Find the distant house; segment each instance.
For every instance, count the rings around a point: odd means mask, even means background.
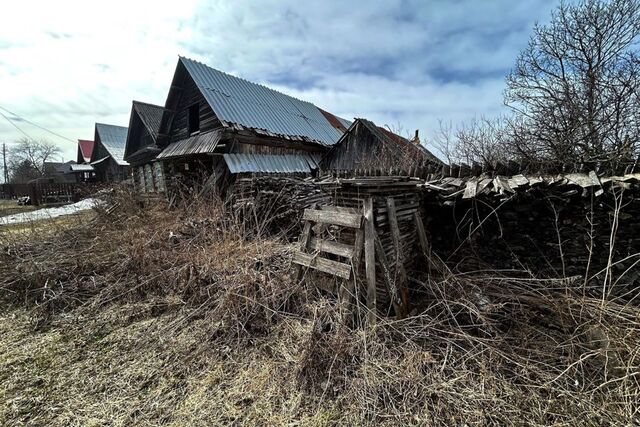
[[[124,153],[127,134],[127,128],[119,126],[97,123],[95,124],[94,147],[91,156],[91,165],[94,169],[96,175],[96,179],[101,182],[118,182],[130,178],[131,174],[131,169],[128,163],[124,159]]]
[[[213,186],[224,186],[224,182],[240,174],[310,174],[325,151],[338,141],[350,123],[323,110],[308,102],[302,101],[274,90],[216,70],[196,61],[181,57],[177,65],[154,142],[154,129],[144,120],[146,106],[133,104],[131,122],[132,129],[128,138],[127,159],[135,164],[138,188],[150,188],[148,181],[141,182],[142,177],[150,176],[144,166],[156,161],[154,177],[163,176],[172,182],[193,183],[206,181]],[[143,134],[146,128],[151,137],[146,139]],[[152,115],[158,113],[160,107],[154,107]],[[157,149],[161,151],[153,158]]]
[[[94,147],[94,141],[88,140],[82,140],[78,139],[77,159],[75,163],[70,165],[71,171],[75,176],[77,182],[91,182],[95,181],[95,172],[93,166],[90,165],[92,152]]]
[[[421,145],[417,136],[411,141],[381,127],[368,120],[359,118],[355,120],[339,140],[327,153],[320,162],[319,168],[323,171],[353,171],[370,169],[385,171],[392,170],[402,174],[409,174],[416,169],[430,165],[441,166],[442,162],[434,155]]]
[[[161,162],[154,161],[156,157],[162,150],[158,144],[158,136],[161,122],[164,111],[164,107],[133,100],[123,159],[130,164],[134,172],[135,183],[139,190],[146,192],[165,192],[164,171]]]
[[[85,163],[90,163],[93,150],[94,146],[94,141],[86,140],[82,140],[78,139],[78,146],[76,163],[80,164]]]
[[[71,166],[75,165],[75,161],[72,160],[67,162],[55,162],[47,161],[43,163],[44,175],[43,177],[37,180],[41,182],[45,181],[60,183],[73,183],[77,181],[76,176],[72,173]]]

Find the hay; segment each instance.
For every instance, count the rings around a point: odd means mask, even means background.
[[[640,309],[630,303],[585,296],[578,281],[533,279],[511,272],[487,272],[453,275],[441,264],[440,275],[415,281],[425,303],[415,315],[404,320],[379,319],[375,329],[347,327],[334,300],[314,289],[311,282],[298,283],[289,276],[290,246],[269,237],[245,239],[241,225],[234,224],[219,205],[203,203],[169,211],[162,205],[141,209],[130,195],[120,192],[110,195],[117,208],[97,211],[94,222],[37,240],[5,243],[0,265],[0,384],[0,425],[477,425],[630,425],[638,421],[640,393],[639,375]],[[364,306],[355,314],[365,318]]]

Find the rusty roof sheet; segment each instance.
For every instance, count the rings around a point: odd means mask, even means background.
[[[297,99],[274,90],[222,72],[190,59],[181,56],[180,60],[217,116],[225,125],[238,124],[249,128],[265,130],[274,134],[302,138],[325,145],[334,145],[344,132],[328,120],[318,107],[308,102]],[[342,118],[339,122],[343,127],[345,122]]]
[[[223,136],[223,132],[217,131],[213,131],[202,134],[195,135],[171,144],[166,147],[156,158],[167,158],[178,157],[187,155],[213,153],[217,145]]]
[[[246,154],[223,154],[224,160],[232,174],[243,173],[275,173],[279,174],[302,173],[310,173],[312,169],[316,169],[320,155],[305,154],[287,155],[268,155]]]

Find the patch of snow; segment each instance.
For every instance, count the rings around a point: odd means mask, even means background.
[[[0,225],[8,225],[54,218],[72,214],[85,210],[91,209],[96,205],[102,203],[100,200],[92,198],[88,198],[75,203],[51,208],[45,208],[33,211],[20,213],[8,216],[0,217]]]

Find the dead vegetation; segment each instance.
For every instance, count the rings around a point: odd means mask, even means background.
[[[516,272],[487,271],[453,275],[436,259],[432,260],[438,273],[414,283],[424,303],[416,315],[402,320],[380,319],[374,329],[346,327],[334,299],[315,289],[311,279],[298,284],[289,273],[292,246],[241,227],[216,204],[202,202],[169,210],[160,204],[142,210],[130,195],[120,192],[113,196],[118,208],[99,211],[94,221],[29,243],[4,240],[0,268],[0,425],[469,425],[631,425],[639,420],[640,309],[636,306],[583,295],[581,280],[524,278]],[[354,315],[366,318],[366,307],[359,306]]]

